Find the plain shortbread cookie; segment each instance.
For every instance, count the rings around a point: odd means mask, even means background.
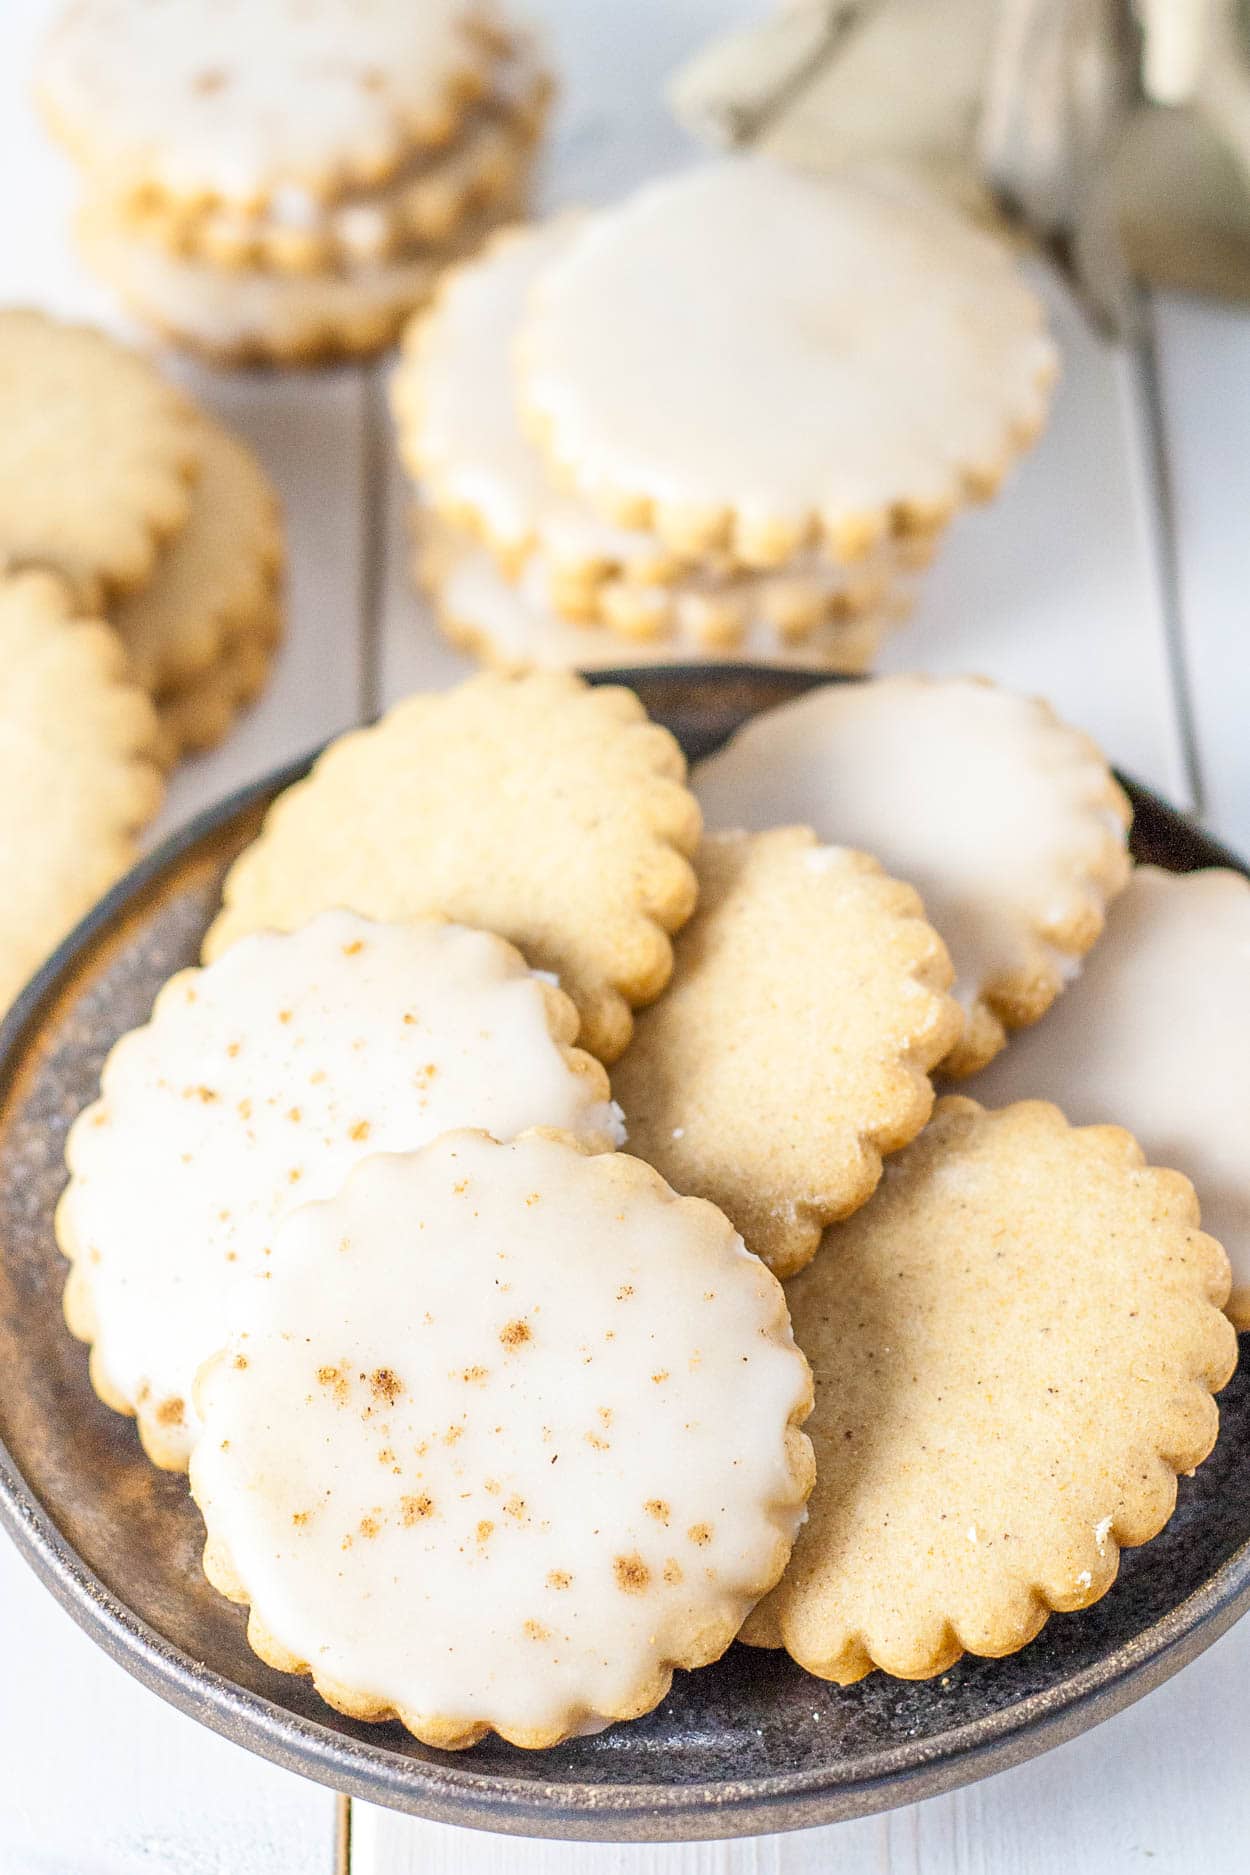
[[[1130,806],[1101,753],[1086,736],[1062,723],[1046,704],[974,679],[900,675],[856,685],[822,687],[747,722],[721,751],[700,764],[694,783],[710,827],[761,827],[788,821],[808,822],[822,838],[861,847],[917,888],[956,965],[955,993],[965,1012],[965,1030],[943,1066],[948,1074],[970,1074],[1004,1046],[1009,1030],[1037,1021],[1076,972],[1102,929],[1106,908],[1128,878]]]
[[[1236,1337],[1220,1310],[1228,1292],[1228,1263],[1218,1243],[1200,1232],[1193,1189],[1181,1175],[1147,1166],[1132,1136],[1112,1125],[1072,1129],[1055,1106],[1027,1101],[994,1113],[958,1096],[941,1101],[927,1130],[890,1164],[873,1201],[829,1233],[816,1261],[787,1288],[796,1337],[813,1365],[817,1401],[810,1425],[819,1480],[786,1577],[750,1621],[744,1639],[785,1648],[811,1673],[849,1684],[876,1667],[906,1679],[943,1673],[964,1651],[1001,1657],[1027,1644],[1053,1611],[1083,1609],[1107,1591],[1117,1574],[1120,1547],[1144,1543],[1165,1525],[1176,1502],[1177,1476],[1200,1463],[1213,1446],[1219,1418],[1212,1397],[1236,1365]]]
[[[92,607],[143,584],[151,575],[159,546],[186,522],[199,449],[195,412],[189,402],[144,359],[89,327],[62,324],[35,309],[0,308],[0,570],[36,566],[56,571],[70,584],[80,604]]]
[[[698,910],[677,944],[673,981],[661,1000],[638,1018],[634,1040],[614,1072],[614,1087],[626,1117],[630,1146],[675,1185],[718,1203],[775,1273],[788,1276],[814,1255],[823,1227],[865,1202],[881,1177],[882,1154],[898,1150],[926,1124],[934,1098],[928,1075],[959,1030],[959,1011],[947,994],[950,963],[912,888],[887,877],[873,859],[846,849],[819,846],[811,829],[792,827],[754,835],[706,836],[696,858],[700,895]]]
[[[128,678],[122,645],[105,622],[75,617],[68,590],[51,574],[31,572],[0,577],[0,901],[0,1015],[69,928],[137,857],[136,834],[155,812],[161,796],[160,777],[152,759],[157,729],[149,699]]]
[[[499,932],[519,946],[532,964],[555,971],[581,1013],[583,1045],[608,1062],[622,1051],[632,1030],[631,1009],[658,996],[673,968],[670,938],[693,910],[696,886],[688,859],[701,831],[698,809],[684,783],[686,763],[673,736],[649,720],[638,698],[620,687],[589,688],[571,675],[553,672],[514,677],[486,673],[444,694],[415,694],[374,727],[340,737],[318,761],[309,777],[278,798],[256,842],[236,861],[224,884],[224,909],[208,933],[204,953],[211,959],[246,930],[294,927],[327,905],[346,904],[370,916],[397,919],[440,913]]]
[[[1105,934],[1078,981],[1039,1027],[1019,1039],[976,1084],[977,1098],[998,1102],[1031,1094],[1054,1099],[1076,1123],[1111,1114],[1137,1137],[1153,1161],[1173,1166],[1194,1182],[1205,1227],[1224,1245],[1233,1269],[1233,1290],[1229,1311],[1237,1327],[1250,1330],[1250,885],[1242,874],[1217,869],[1179,875],[1140,865],[1111,910]]]

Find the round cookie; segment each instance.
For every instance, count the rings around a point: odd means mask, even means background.
[[[1175,1167],[1194,1183],[1205,1227],[1223,1244],[1232,1264],[1233,1286],[1229,1312],[1238,1329],[1250,1328],[1250,883],[1237,872],[1215,870],[1179,875],[1139,865],[1111,910],[1105,933],[1078,980],[1043,1024],[1018,1040],[976,1083],[977,1098],[997,1103],[1030,1094],[1055,1100],[1075,1123],[1108,1113],[1131,1131],[1154,1161]]]
[[[136,834],[155,812],[162,792],[158,772],[149,758],[157,733],[149,699],[128,680],[122,647],[107,624],[75,617],[67,589],[49,573],[27,572],[0,577],[0,861],[0,1015],[72,925],[137,857]]]
[[[444,278],[433,305],[410,327],[391,392],[401,455],[435,512],[487,541],[501,558],[514,565],[536,547],[554,574],[623,573],[652,582],[673,576],[681,563],[653,536],[612,527],[574,497],[562,494],[551,481],[543,458],[523,431],[517,411],[513,356],[517,331],[533,289],[544,268],[566,248],[584,217],[570,213],[540,225],[503,229],[480,254]]]
[[[519,212],[529,178],[523,162],[510,189],[456,229],[450,242],[432,245],[418,243],[385,259],[322,272],[282,274],[262,268],[221,268],[204,259],[173,253],[143,237],[106,200],[89,199],[77,221],[77,237],[85,259],[113,289],[131,312],[165,339],[219,363],[299,365],[337,357],[366,355],[389,346],[415,308],[425,301],[445,266],[465,256],[496,226]]]
[[[506,1138],[534,1124],[567,1128],[600,1150],[620,1137],[603,1069],[571,1044],[577,1027],[573,1006],[499,937],[440,922],[384,927],[345,911],[329,911],[292,935],[264,934],[245,940],[208,969],[180,972],[163,988],[148,1025],[121,1038],[104,1067],[101,1098],[75,1121],[66,1149],[71,1178],[57,1213],[57,1238],[72,1266],[64,1297],[70,1330],[91,1344],[91,1382],[108,1405],[137,1417],[144,1448],[162,1467],[184,1468],[198,1432],[191,1391],[198,1366],[222,1346],[251,1289],[269,1278],[276,1227],[297,1205],[337,1193],[348,1171],[369,1154],[410,1150],[469,1120]]]
[[[156,696],[159,730],[155,754],[160,766],[167,771],[184,757],[206,752],[219,744],[229,732],[239,714],[257,700],[268,680],[282,633],[281,609],[277,607],[249,630],[229,640],[214,665],[191,682]]]
[[[847,1684],[876,1668],[909,1680],[941,1674],[964,1652],[1001,1657],[1027,1644],[1052,1612],[1086,1608],[1113,1584],[1121,1547],[1147,1542],[1171,1517],[1179,1474],[1197,1466],[1213,1446],[1219,1419],[1211,1394],[1226,1383],[1236,1362],[1235,1334],[1219,1311],[1228,1291],[1228,1264],[1218,1243],[1200,1233],[1194,1191],[1180,1175],[1148,1167],[1131,1136],[1113,1126],[1072,1129],[1055,1106],[1030,1101],[992,1113],[963,1098],[945,1099],[920,1138],[893,1161],[874,1201],[830,1233],[818,1259],[787,1288],[796,1337],[814,1367],[816,1404],[809,1426],[818,1468],[810,1514],[782,1583],[752,1617],[743,1639],[786,1649],[809,1672]]]
[[[902,1147],[924,1126],[934,1101],[928,1075],[959,1030],[959,1009],[947,995],[950,963],[912,888],[885,876],[875,861],[848,849],[818,846],[810,828],[790,827],[756,835],[706,836],[696,857],[699,909],[677,943],[673,982],[659,1002],[639,1016],[633,1042],[614,1072],[614,1088],[626,1117],[630,1146],[675,1185],[716,1202],[778,1276],[790,1275],[814,1256],[824,1227],[866,1202],[882,1174],[882,1155]]]
[[[784,639],[802,637],[829,620],[878,605],[901,568],[899,553],[879,548],[871,564],[848,570],[815,551],[764,577],[743,573],[721,555],[695,563],[673,553],[653,534],[614,527],[551,481],[546,463],[523,429],[516,406],[515,338],[535,284],[551,260],[567,249],[580,218],[566,215],[547,224],[503,230],[477,255],[442,280],[432,305],[411,325],[391,391],[401,454],[439,522],[487,543],[508,573],[544,608],[573,621],[598,619],[635,638],[683,631],[683,610],[716,615],[719,636],[730,644],[742,635],[753,612]]]
[[[515,672],[541,668],[592,669],[687,661],[751,662],[858,673],[872,666],[883,639],[907,609],[900,595],[874,612],[804,621],[803,633],[784,633],[748,605],[725,595],[631,587],[631,607],[654,591],[665,619],[676,613],[661,635],[616,630],[608,625],[573,624],[555,615],[550,603],[528,572],[511,584],[489,551],[429,515],[419,516],[414,568],[418,585],[432,600],[440,630],[455,645],[496,669]]]
[[[416,154],[385,183],[344,194],[327,203],[299,188],[282,188],[260,213],[229,205],[189,211],[159,197],[124,207],[141,238],[223,268],[263,267],[300,274],[388,260],[415,243],[436,244],[449,240],[460,223],[499,199],[515,199],[518,176],[543,128],[552,84],[529,49],[511,57],[487,96],[446,147]]]
[[[935,203],[882,176],[814,177],[753,156],[712,161],[646,187],[621,206],[594,217],[542,271],[519,344],[521,402],[552,461],[596,508],[621,525],[650,528],[678,553],[727,549],[747,565],[778,565],[804,545],[822,540],[837,557],[852,558],[892,531],[939,526],[965,500],[994,490],[1012,459],[1042,429],[1056,361],[1040,304],[1019,275],[1008,249]]]
[[[79,603],[90,608],[149,579],[160,544],[184,526],[189,510],[190,482],[197,468],[199,443],[193,408],[146,360],[90,328],[62,324],[33,309],[0,307],[0,570],[36,566],[53,570],[69,583]]]
[[[280,611],[278,590],[284,556],[280,504],[272,485],[249,447],[202,411],[195,416],[200,467],[186,524],[164,551],[148,584],[113,607],[111,621],[123,639],[135,676],[154,693],[184,688],[210,671],[228,642],[248,634],[271,636],[273,616]]]
[[[152,5],[149,0],[80,0],[62,11],[45,40],[36,82],[46,117],[81,165],[114,194],[154,193],[191,204],[224,202],[259,208],[287,185],[324,198],[350,186],[378,182],[399,167],[413,150],[442,143],[453,134],[466,107],[486,88],[499,41],[470,0],[374,0],[255,0],[223,10],[216,0],[179,0],[177,5]]]
[[[208,1528],[204,1568],[218,1589],[251,1605],[248,1638],[264,1660],[285,1671],[309,1673],[329,1704],[363,1721],[397,1718],[426,1744],[461,1749],[493,1730],[520,1747],[542,1747],[651,1710],[668,1692],[673,1672],[717,1659],[786,1561],[811,1483],[811,1450],[799,1427],[810,1407],[810,1376],[791,1336],[781,1289],[712,1206],[673,1194],[650,1169],[620,1153],[588,1158],[566,1137],[530,1134],[502,1147],[479,1132],[457,1132],[410,1156],[369,1160],[328,1204],[301,1208],[275,1239],[272,1283],[252,1288],[226,1351],[203,1372],[197,1394],[206,1430],[193,1458],[192,1487]]]
[[[1106,907],[1129,878],[1127,835],[1132,809],[1099,751],[1084,735],[1061,723],[1047,705],[980,681],[907,675],[820,689],[749,721],[722,751],[700,765],[695,785],[710,826],[757,828],[794,820],[810,823],[822,838],[860,846],[917,888],[955,963],[957,997],[965,1011],[965,1030],[943,1066],[948,1074],[965,1075],[984,1065],[1006,1043],[1007,1031],[1037,1021],[1076,972],[1102,929]]]
[[[669,935],[693,910],[696,881],[687,859],[701,831],[698,810],[684,783],[685,761],[669,732],[649,722],[638,698],[618,687],[589,688],[570,674],[551,672],[512,677],[485,673],[444,694],[415,694],[373,727],[341,737],[319,760],[310,776],[277,799],[255,843],[235,862],[224,885],[224,909],[208,932],[204,952],[210,959],[246,930],[293,928],[327,905],[346,904],[370,916],[401,919],[439,913],[497,931],[519,945],[533,964],[554,971],[580,1011],[583,1045],[608,1062],[619,1054],[632,1033],[631,1009],[659,995],[673,967]]]

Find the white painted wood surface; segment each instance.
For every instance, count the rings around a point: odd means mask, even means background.
[[[1157,357],[1143,364],[1094,340],[1060,290],[1049,287],[1067,365],[1050,434],[998,504],[963,520],[925,587],[917,617],[886,649],[889,668],[976,669],[1042,693],[1095,733],[1120,764],[1185,805],[1201,805],[1217,831],[1250,849],[1250,625],[1250,536],[1243,489],[1250,448],[1250,315],[1175,302],[1156,307]],[[1240,1875],[1250,1859],[1249,1623],[1168,1686],[1096,1733],[1013,1773],[883,1818],[751,1843],[639,1850],[527,1844],[419,1823],[355,1804],[350,1875],[816,1875],[1122,1875]],[[335,1806],[331,1796],[228,1746],[132,1684],[79,1634],[0,1540],[0,1875],[333,1875]],[[408,581],[403,488],[388,441],[382,367],[297,377],[217,376],[179,365],[198,393],[256,444],[286,497],[292,566],[292,630],[269,692],[226,745],[175,777],[161,829],[408,689],[451,682],[466,665],[438,640]],[[749,16],[762,0],[541,0],[566,85],[549,168],[547,200],[606,199],[687,154],[659,95],[662,76],[719,22]],[[67,239],[72,179],[37,130],[23,94],[32,43],[52,0],[0,0],[0,297],[117,323],[105,296],[77,268]]]

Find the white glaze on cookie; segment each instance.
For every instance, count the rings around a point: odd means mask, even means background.
[[[459,269],[443,286],[436,304],[412,332],[393,390],[402,450],[413,474],[428,482],[433,504],[456,516],[472,515],[477,526],[504,552],[517,553],[543,540],[554,561],[626,563],[657,555],[660,544],[643,533],[611,527],[575,498],[562,496],[550,481],[544,461],[523,431],[517,414],[513,362],[514,340],[533,286],[542,269],[566,247],[581,218],[570,214],[536,227],[507,231],[477,260]]]
[[[898,508],[939,516],[995,483],[1019,447],[1041,429],[1056,363],[1041,309],[1004,246],[943,208],[880,175],[820,179],[751,156],[709,163],[654,184],[586,225],[538,281],[520,340],[520,399],[554,461],[604,513],[699,547],[729,542],[747,558],[775,565],[814,533],[855,549],[889,527]]]
[[[1106,904],[1127,878],[1127,805],[1099,752],[1084,736],[1060,723],[1045,705],[973,679],[932,679],[907,675],[818,690],[753,720],[697,770],[696,787],[709,827],[758,829],[793,821],[808,822],[822,839],[860,847],[916,887],[956,966],[955,994],[971,1016],[986,998],[986,1021],[1035,1021],[1073,973],[1101,927]]]
[[[465,1746],[490,1729],[532,1747],[648,1710],[666,1694],[673,1667],[716,1658],[788,1556],[811,1480],[808,1442],[795,1430],[810,1406],[810,1374],[792,1339],[781,1289],[712,1206],[675,1196],[651,1170],[620,1153],[589,1158],[567,1140],[531,1134],[504,1147],[463,1131],[414,1154],[369,1160],[330,1203],[301,1208],[274,1240],[273,1281],[241,1298],[235,1334],[198,1386],[205,1426],[191,1480],[207,1525],[209,1579],[252,1606],[250,1638],[267,1660],[312,1674],[330,1702],[363,1718],[398,1717],[428,1743]]]
[[[682,660],[738,661],[858,673],[871,666],[882,640],[907,609],[901,595],[862,616],[823,621],[792,641],[781,636],[774,626],[746,607],[730,638],[705,631],[699,609],[686,604],[689,594],[677,594],[673,627],[660,636],[630,637],[605,625],[577,625],[556,616],[544,593],[545,570],[531,562],[516,583],[510,582],[488,551],[448,525],[423,516],[418,525],[417,571],[419,582],[431,593],[445,635],[489,665],[502,670],[623,668]],[[708,612],[719,623],[722,613],[719,603]],[[672,590],[663,595],[667,606],[675,602]]]
[[[262,268],[220,268],[206,260],[175,253],[135,235],[132,227],[101,200],[89,199],[78,220],[78,237],[85,256],[136,316],[173,338],[212,356],[296,358],[326,350],[372,350],[392,339],[406,317],[428,297],[442,267],[471,250],[491,228],[517,210],[517,193],[523,193],[525,165],[520,163],[516,189],[459,226],[445,245],[416,245],[385,260],[324,272],[285,274]]]
[[[98,178],[133,186],[148,184],[175,196],[255,203],[285,182],[324,191],[385,174],[416,144],[440,140],[453,130],[463,102],[485,84],[487,46],[473,31],[474,10],[463,0],[344,0],[253,0],[231,5],[218,0],[82,0],[65,10],[49,37],[39,71],[41,97],[55,127]]]
[[[1027,1095],[1055,1100],[1073,1123],[1113,1122],[1133,1132],[1153,1161],[1185,1173],[1197,1191],[1204,1229],[1221,1241],[1232,1263],[1234,1290],[1230,1311],[1240,1327],[1250,1328],[1250,884],[1239,874],[1219,869],[1181,875],[1142,865],[1110,912],[1104,937],[1087,962],[1081,979],[1037,1029],[1022,1037],[975,1084],[976,1098],[995,1106]]]
[[[370,1153],[409,1149],[470,1120],[505,1138],[535,1124],[567,1127],[601,1149],[621,1137],[601,1070],[567,1045],[577,1026],[567,999],[531,976],[518,952],[494,936],[439,922],[389,927],[333,910],[291,935],[262,934],[242,940],[206,970],[181,972],[162,992],[149,1025],[122,1038],[105,1064],[101,1099],[75,1122],[66,1151],[72,1177],[58,1213],[58,1240],[74,1264],[65,1302],[71,1328],[93,1342],[93,1381],[108,1403],[138,1414],[145,1443],[159,1463],[184,1465],[197,1432],[190,1394],[197,1367],[224,1342],[244,1292],[267,1277],[276,1225],[295,1205],[336,1192],[349,1169]]]

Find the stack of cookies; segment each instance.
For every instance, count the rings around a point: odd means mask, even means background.
[[[136,315],[175,341],[215,358],[296,363],[326,354],[367,354],[388,343],[446,263],[471,251],[489,228],[519,211],[550,88],[529,44],[477,0],[319,0],[260,0],[225,8],[209,0],[154,7],[143,0],[83,0],[66,11],[47,40],[38,83],[46,117],[83,171],[87,192],[78,227],[84,254]]]
[[[1044,424],[1056,360],[1040,305],[1000,243],[885,175],[816,179],[752,158],[729,158],[653,184],[618,208],[506,233],[443,282],[433,305],[411,325],[393,396],[401,453],[418,485],[418,573],[449,636],[504,669],[710,658],[799,663],[852,672],[870,664],[886,628],[906,611],[912,579],[964,503],[988,497]]]
[[[282,797],[228,876],[201,968],[178,974],[105,1064],[100,1097],[73,1125],[57,1237],[71,1264],[64,1305],[102,1399],[133,1417],[155,1463],[190,1472],[213,1585],[248,1607],[251,1646],[357,1720],[398,1720],[426,1744],[460,1749],[489,1734],[540,1747],[652,1710],[680,1668],[715,1660],[737,1635],[843,1684],[874,1670],[916,1679],[1027,1645],[1053,1612],[1088,1607],[1112,1586],[1121,1549],[1157,1534],[1218,1431],[1214,1397],[1236,1363],[1226,1252],[1203,1232],[1189,1179],[1152,1166],[1100,1097],[1122,1094],[1163,1137],[1128,1063],[1159,1057],[1125,1017],[1136,994],[1186,970],[1183,900],[1208,927],[1204,957],[1230,986],[1244,958],[1250,887],[1220,878],[1142,890],[1125,946],[1099,947],[1130,972],[1142,922],[1158,930],[1149,968],[1087,1032],[1108,1070],[1084,1100],[1085,1046],[1067,1053],[1069,1118],[1022,1069],[1015,1105],[933,1098],[936,1074],[967,1072],[1045,1016],[1135,889],[1127,854],[1128,805],[1098,751],[1042,706],[981,684],[910,679],[825,688],[756,720],[687,780],[681,749],[629,691],[538,671],[411,698],[376,726],[341,739]],[[1210,1019],[1176,1099],[1181,1130],[1200,1131]],[[1250,1242],[1227,1204],[1244,1306]],[[1222,1175],[1248,1187],[1226,1119]]]
[[[35,965],[136,854],[136,838],[160,799],[156,771],[216,742],[265,681],[281,629],[282,528],[277,498],[263,470],[245,445],[161,377],[149,362],[95,331],[58,323],[35,311],[0,308],[0,624],[7,682],[0,689],[0,897],[0,1011]]]

